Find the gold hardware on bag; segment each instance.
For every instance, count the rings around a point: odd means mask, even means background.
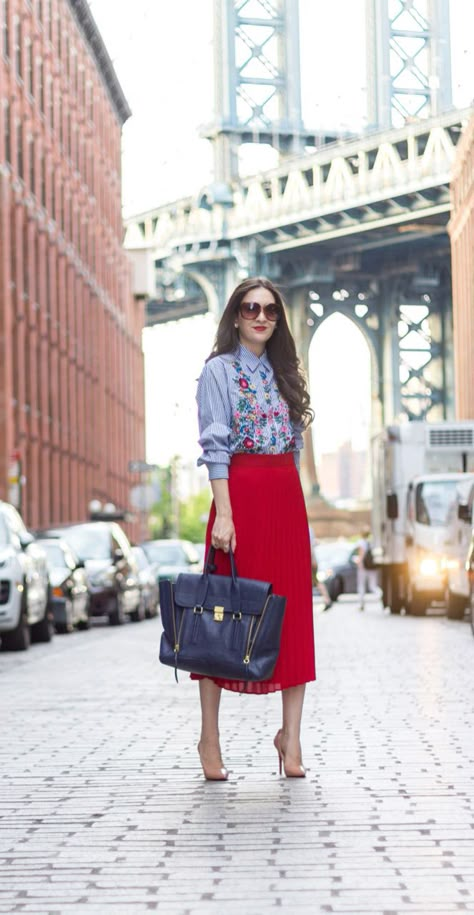
[[[214,608],[214,621],[218,622],[222,622],[224,618],[224,608],[225,607],[216,605]]]
[[[250,663],[250,656],[248,654],[244,657],[243,662],[246,665]]]

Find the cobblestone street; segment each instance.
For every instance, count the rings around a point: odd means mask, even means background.
[[[318,682],[308,688],[303,734],[304,759],[309,771],[306,780],[280,779],[272,739],[279,725],[280,696],[246,697],[224,694],[222,712],[222,745],[230,776],[228,783],[205,783],[197,758],[198,718],[197,689],[183,673],[177,686],[171,671],[159,666],[157,649],[161,627],[158,620],[113,629],[99,624],[90,632],[55,638],[53,645],[34,646],[28,653],[1,655],[2,719],[1,861],[0,912],[131,915],[149,911],[187,915],[258,915],[270,912],[393,914],[474,912],[474,641],[467,623],[451,622],[442,617],[414,618],[385,615],[375,601],[362,614],[348,600],[325,613],[315,612]]]

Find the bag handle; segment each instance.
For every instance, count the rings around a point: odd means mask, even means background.
[[[204,574],[206,574],[215,572],[215,563],[214,565],[216,550],[212,545],[209,549],[204,566]],[[234,553],[230,545],[228,554],[230,561],[233,583],[237,585],[237,572]]]
[[[234,553],[229,545],[229,556],[230,560],[232,581],[231,594],[231,600],[233,612],[239,613],[241,604],[240,591]],[[204,566],[203,574],[202,578],[203,582],[203,587],[200,593],[200,603],[203,604],[207,595],[208,585],[208,575],[214,573],[216,568],[214,563],[216,551],[216,547],[210,546]]]

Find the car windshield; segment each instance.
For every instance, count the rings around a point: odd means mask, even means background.
[[[416,521],[421,524],[434,527],[447,525],[449,515],[457,496],[457,480],[440,480],[438,481],[425,481],[417,485],[415,498],[416,508]]]
[[[193,548],[185,549],[184,545],[172,543],[148,543],[145,548],[148,556],[150,560],[161,565],[185,565],[191,562],[198,561],[198,557]]]
[[[0,515],[0,547],[7,546],[9,542],[8,530],[1,514]]]
[[[43,541],[40,541],[40,545],[45,551],[47,559],[47,563],[50,568],[55,567],[66,567],[67,565],[64,553],[60,546],[56,544],[47,543]]]
[[[328,543],[330,544],[321,544],[316,547],[316,558],[320,569],[327,568],[337,565],[344,565],[349,561],[349,557],[353,549],[353,544]]]
[[[148,568],[148,562],[145,554],[143,550],[139,548],[132,548],[132,552],[138,567],[141,570]]]
[[[111,550],[110,535],[108,529],[91,525],[92,526],[79,526],[70,528],[64,531],[63,535],[65,540],[68,542],[78,557],[83,560],[96,559],[102,560],[111,559]]]

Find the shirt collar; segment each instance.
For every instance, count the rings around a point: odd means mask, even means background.
[[[271,369],[271,364],[265,349],[261,357],[258,356],[241,344],[239,344],[238,353],[239,358],[251,372],[255,372],[260,366],[267,370]]]

